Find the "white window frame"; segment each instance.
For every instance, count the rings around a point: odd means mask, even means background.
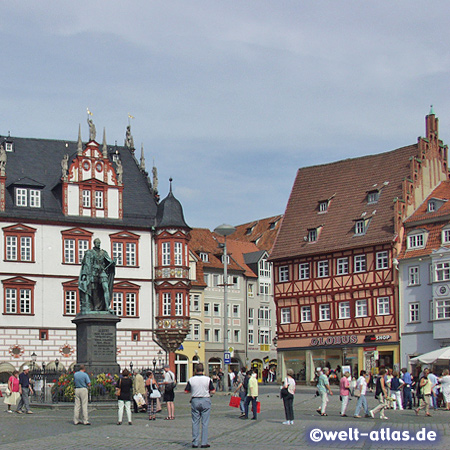
[[[408,235],[407,239],[408,245],[407,244],[408,249],[417,249],[424,248],[425,244],[425,233],[417,233],[409,235]]]
[[[408,269],[408,286],[415,286],[420,285],[420,270],[419,266],[409,266]]]
[[[331,320],[331,309],[330,304],[320,304],[319,307],[319,321],[327,321]]]
[[[450,319],[450,300],[448,299],[443,299],[439,300],[435,300],[435,320],[443,320]]]
[[[24,207],[28,206],[28,194],[27,189],[23,188],[17,188],[15,189],[16,197],[16,206]]]
[[[86,189],[82,191],[82,204],[84,208],[91,208],[91,199],[92,191],[90,190],[86,190]]]
[[[285,282],[289,281],[289,265],[279,266],[279,282]]]
[[[377,315],[381,316],[384,315],[389,315],[390,313],[390,298],[388,297],[378,297],[377,300]]]
[[[359,220],[355,221],[355,234],[358,235],[364,235],[366,231],[366,225],[365,220]]]
[[[221,342],[221,330],[219,329],[214,329],[214,334],[213,339],[214,337],[214,342]]]
[[[125,245],[126,250],[125,252],[126,258],[126,262],[127,266],[136,266],[136,243],[134,242],[126,242]]]
[[[324,213],[322,212],[327,212],[329,203],[329,201],[320,201],[319,204],[319,212]]]
[[[289,307],[282,307],[280,311],[280,323],[283,324],[287,324],[291,323],[291,308]]]
[[[214,317],[220,317],[221,313],[220,303],[214,303],[213,306],[213,313]]]
[[[198,294],[190,294],[190,311],[193,312],[200,312],[200,295]]]
[[[450,263],[448,262],[444,262],[440,263],[436,263],[435,266],[435,280],[436,282],[441,281],[449,281],[450,279]]]
[[[254,331],[253,329],[249,329],[248,332],[248,344],[250,345],[254,345]]]
[[[136,317],[137,315],[137,296],[135,292],[126,292],[125,295],[126,303],[125,305],[126,317]]]
[[[162,256],[162,265],[165,266],[169,266],[171,262],[171,247],[170,242],[164,242],[161,244]]]
[[[65,299],[64,310],[65,315],[74,315],[76,314],[77,302],[77,291],[73,290],[66,290],[65,293]]]
[[[389,255],[388,251],[382,251],[376,253],[376,270],[381,270],[390,268],[389,267]]]
[[[347,275],[349,272],[349,261],[348,257],[337,258],[337,271],[336,275]]]
[[[379,198],[379,191],[369,191],[367,197],[367,203],[370,204],[377,203]]]
[[[317,261],[317,277],[320,278],[324,278],[329,276],[329,261],[327,260]]]
[[[318,234],[317,229],[312,229],[308,230],[308,241],[311,242],[316,242],[318,237]]]
[[[261,327],[270,327],[271,325],[271,311],[270,307],[266,306],[261,306],[258,310],[258,326]]]
[[[236,304],[232,305],[232,316],[235,318],[239,318],[240,316],[240,306],[239,304]]]
[[[205,302],[204,305],[204,314],[205,316],[209,316],[211,315],[211,311],[210,304],[209,302]]]
[[[176,292],[175,295],[175,315],[178,316],[183,316],[183,312],[184,294],[181,292]]]
[[[355,317],[367,317],[368,315],[368,304],[367,299],[359,299],[361,300],[356,300],[355,305]]]
[[[351,314],[350,303],[349,301],[339,302],[339,319],[349,319],[351,318]]]
[[[171,314],[171,293],[163,293],[163,316],[170,316]]]
[[[112,243],[113,247],[113,258],[115,258],[116,262],[116,263],[118,266],[122,266],[123,264],[123,242],[119,242],[115,241]]]
[[[301,307],[301,322],[303,323],[307,323],[312,321],[312,309],[310,305],[306,305]]]
[[[112,308],[115,313],[118,317],[123,316],[123,292],[113,292],[113,301]]]
[[[95,193],[95,208],[98,209],[104,209],[104,192],[102,191],[96,190]]]
[[[29,202],[30,207],[39,208],[41,207],[41,191],[39,190],[34,189],[30,189],[29,194],[30,195]]]
[[[310,278],[310,263],[300,263],[299,266],[299,280],[305,280]]]
[[[361,255],[355,255],[354,258],[354,271],[355,273],[359,273],[366,272],[367,269],[366,256],[365,254]]]
[[[254,324],[254,308],[249,308],[248,311],[248,324],[249,326],[253,326]]]
[[[408,304],[408,309],[409,319],[408,323],[416,323],[420,322],[420,302],[412,302]]]
[[[233,331],[234,343],[240,343],[240,330],[238,329],[234,329]]]
[[[183,248],[183,244],[180,242],[175,242],[174,245],[174,265],[181,266],[183,261],[182,262]]]
[[[450,228],[444,228],[442,231],[442,242],[443,244],[447,244],[450,243]]]
[[[211,330],[212,329],[206,328],[204,330],[204,338],[206,342],[211,342]]]
[[[209,254],[204,252],[200,252],[199,257],[200,255],[200,259],[204,262],[209,262]]]

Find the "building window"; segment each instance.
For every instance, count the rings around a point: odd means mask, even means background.
[[[362,300],[357,300],[356,303],[356,317],[367,317],[368,314],[367,301],[366,299]]]
[[[226,256],[227,265],[231,264],[230,263],[230,259],[229,255],[226,255]],[[225,255],[223,255],[222,254],[221,259],[222,264],[224,264],[225,259],[224,257]]]
[[[199,341],[200,339],[200,324],[193,324],[193,340]]]
[[[28,206],[34,208],[41,208],[41,190],[22,188],[15,188],[16,200],[16,206],[22,207],[26,207]]]
[[[240,331],[239,329],[235,329],[233,333],[234,335],[234,343],[239,343],[240,341]]]
[[[354,257],[354,271],[357,273],[366,271],[366,256],[364,255],[358,255]]]
[[[420,277],[419,266],[412,266],[408,268],[408,285],[410,286],[419,285],[420,283]]]
[[[271,311],[269,307],[263,306],[258,309],[258,326],[263,327],[270,327],[271,325]]]
[[[221,342],[220,335],[220,329],[214,329],[214,342]]]
[[[447,244],[450,243],[450,229],[444,229],[442,232],[442,243],[443,243]]]
[[[448,262],[445,262],[441,263],[436,263],[435,270],[435,281],[446,281],[450,280],[450,263]]]
[[[73,290],[68,290],[66,291],[65,292],[64,313],[66,315],[75,315],[77,312],[77,291]]]
[[[91,247],[91,241],[92,233],[82,229],[76,228],[68,230],[62,232],[63,246],[63,264],[81,264],[83,260],[85,252]]]
[[[183,314],[183,300],[184,296],[183,293],[179,292],[178,291],[175,295],[175,315],[178,316],[182,316]]]
[[[135,267],[138,266],[138,248],[139,236],[135,234],[127,232],[119,232],[119,233],[110,234],[110,238],[112,247],[112,254],[116,261],[116,265],[119,266]]]
[[[211,330],[205,328],[204,333],[204,338],[206,342],[210,342],[211,340]]]
[[[327,201],[320,201],[319,204],[319,212],[325,212],[327,211],[329,202]]]
[[[26,207],[27,205],[27,189],[21,188],[16,188],[16,206]]]
[[[377,298],[377,315],[389,315],[390,313],[390,306],[389,297],[379,297],[381,298]]]
[[[347,257],[343,257],[345,258],[338,258],[337,261],[337,275],[344,275],[348,274],[349,268],[349,262]]]
[[[309,279],[310,277],[310,264],[308,263],[303,263],[299,264],[299,278],[300,280]]]
[[[249,308],[248,311],[248,324],[251,326],[253,326],[254,322],[254,308]]]
[[[302,306],[301,309],[301,322],[310,322],[312,321],[311,306]]]
[[[8,152],[13,152],[13,143],[11,142],[5,142],[5,151]]]
[[[170,316],[171,314],[171,294],[169,293],[163,293],[163,316]]]
[[[213,274],[213,287],[218,287],[220,284],[220,276],[217,274]]]
[[[254,331],[253,329],[249,329],[248,332],[248,344],[253,345],[254,345]]]
[[[364,235],[366,231],[365,221],[363,220],[357,220],[355,223],[355,234],[358,235]]]
[[[32,189],[30,189],[29,194],[29,200],[30,207],[39,208],[41,207],[41,191]]]
[[[220,316],[220,304],[214,303],[213,306],[213,315],[217,317],[218,316]]]
[[[204,252],[200,252],[199,257],[200,255],[200,259],[204,262],[209,262],[209,254]]]
[[[91,191],[89,190],[83,190],[82,193],[82,202],[83,208],[91,208]]]
[[[367,200],[368,204],[377,203],[379,198],[379,191],[370,191],[369,193],[368,191]]]
[[[182,264],[183,244],[180,242],[175,242],[174,245],[174,264],[179,266],[183,265]]]
[[[317,229],[312,229],[308,231],[308,240],[309,242],[313,242],[317,241]]]
[[[286,324],[291,323],[291,308],[289,307],[283,307],[285,308],[281,308],[281,324]]]
[[[239,277],[237,276],[231,276],[231,287],[234,289],[239,289]]]
[[[389,264],[388,253],[387,251],[383,251],[381,252],[377,252],[376,255],[376,270],[378,270],[387,269]]]
[[[4,288],[4,314],[9,314],[34,315],[34,290],[35,282],[21,277],[17,277],[2,281]]]
[[[3,228],[5,243],[5,255],[4,257],[6,261],[29,262],[34,262],[35,260],[34,249],[35,229],[22,225],[19,224]]]
[[[436,211],[436,205],[435,201],[431,200],[428,203],[428,212],[432,212]]]
[[[254,295],[254,285],[251,283],[249,283],[247,287],[248,296],[251,297],[255,296]]]
[[[233,313],[232,311],[233,317],[238,318],[240,317],[240,306],[238,305],[233,305]]]
[[[330,305],[328,304],[321,304],[319,307],[319,320],[322,321],[326,321],[331,319],[331,314]]]
[[[450,300],[437,300],[436,303],[436,319],[438,320],[445,319],[449,319],[450,317]]]
[[[259,330],[258,339],[258,344],[261,345],[270,345],[270,330]]]
[[[408,236],[408,249],[424,248],[424,233],[420,233],[422,234],[415,234]]]
[[[340,302],[339,305],[339,319],[347,319],[351,318],[350,306],[350,302]]]
[[[162,245],[162,264],[163,266],[167,266],[170,265],[171,260],[170,255],[170,242],[163,242]]]
[[[280,266],[279,269],[279,282],[285,282],[289,281],[289,267],[287,266]]]
[[[190,308],[191,312],[200,312],[200,295],[196,294],[195,295],[191,294],[190,295]]]
[[[48,340],[49,336],[48,329],[40,329],[39,332],[39,340]]]
[[[271,284],[268,282],[260,282],[259,285],[259,293],[262,295],[270,295],[270,290]]]
[[[261,259],[259,262],[259,276],[262,277],[267,278],[271,278],[272,274],[271,268],[272,266],[270,262],[269,262],[265,259]]]
[[[141,340],[140,331],[132,331],[131,336],[131,338],[133,342],[137,342]]]
[[[95,208],[98,209],[102,209],[104,208],[104,204],[103,199],[104,199],[104,195],[103,191],[95,191]]]
[[[414,303],[409,303],[409,322],[412,323],[419,322],[420,320],[420,304],[417,302],[412,302]]]
[[[318,276],[319,278],[328,277],[329,275],[329,264],[327,260],[323,261],[319,261],[317,264],[318,272]]]
[[[126,282],[122,282],[114,286],[112,308],[117,316],[124,317],[138,317],[138,309],[137,286],[130,286],[130,283]],[[134,289],[130,292],[130,288]]]

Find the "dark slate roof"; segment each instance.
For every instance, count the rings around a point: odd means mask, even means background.
[[[62,210],[61,191],[61,161],[66,153],[69,154],[69,167],[77,152],[77,142],[73,141],[12,137],[8,138],[0,137],[0,143],[6,140],[13,143],[13,152],[7,152],[6,175],[6,210],[0,213],[0,218],[12,218],[18,221],[59,222],[74,223],[91,226],[97,224],[103,226],[138,227],[151,227],[155,225],[157,206],[146,174],[140,171],[138,164],[134,156],[126,147],[118,146],[108,146],[108,151],[111,161],[114,153],[118,150],[123,166],[123,220],[81,217],[75,216],[64,216]],[[31,186],[42,187],[41,208],[16,207],[14,203],[14,186]],[[103,150],[100,143],[99,150]]]
[[[182,205],[173,195],[171,186],[168,196],[163,200],[162,200],[158,206],[156,220],[156,226],[160,228],[166,227],[170,227],[185,228],[190,229],[190,228],[185,221],[183,211]]]
[[[245,253],[244,256],[245,263],[249,265],[250,264],[254,264],[258,263],[264,254],[266,254],[268,253],[264,250],[260,250],[262,251],[258,251],[249,253]]]

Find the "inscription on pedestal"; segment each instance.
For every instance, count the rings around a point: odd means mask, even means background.
[[[93,344],[92,348],[93,352],[92,354],[93,358],[105,359],[106,358],[114,358],[115,354],[114,341],[114,333],[110,328],[106,327],[101,327],[94,329],[93,336]]]

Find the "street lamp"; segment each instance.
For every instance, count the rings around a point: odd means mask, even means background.
[[[155,372],[156,368],[156,364],[157,362],[155,356],[153,359],[153,372]]]
[[[59,362],[58,358],[56,358],[55,361],[55,366],[56,372],[58,372]]]
[[[133,371],[133,364],[131,361],[129,367],[130,365],[130,372],[132,375]]]
[[[160,349],[158,352],[158,358],[159,366],[161,369],[162,363],[162,352]]]
[[[214,232],[224,237],[223,252],[224,276],[224,343],[224,377],[223,384],[225,392],[228,392],[229,384],[229,380],[228,367],[229,361],[225,362],[225,354],[229,352],[228,339],[228,314],[227,305],[228,283],[228,277],[227,268],[228,264],[227,259],[227,251],[226,240],[227,236],[233,234],[237,229],[231,225],[223,224],[215,228]]]
[[[37,355],[34,351],[31,355],[32,367],[33,372],[36,368],[36,365]]]

